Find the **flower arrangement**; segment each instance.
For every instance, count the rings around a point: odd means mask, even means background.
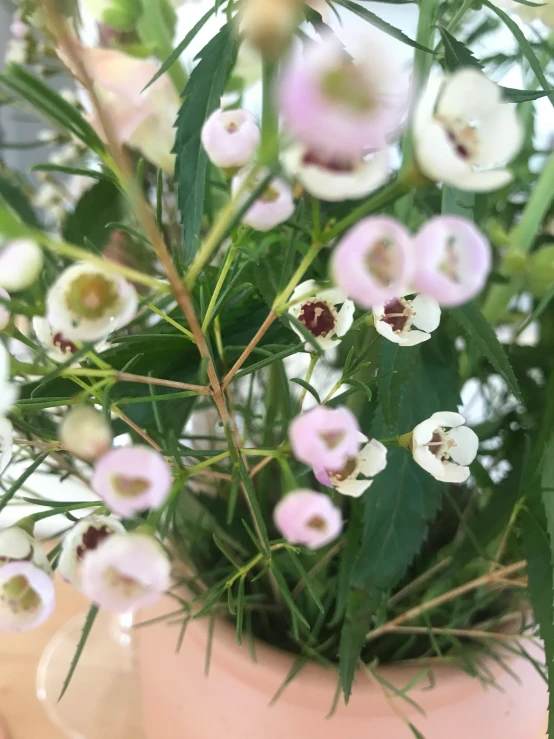
[[[167,0],[87,2],[100,27],[98,48],[82,47],[77,16],[60,16],[53,0],[24,1],[15,15],[9,62],[0,76],[6,101],[35,113],[51,126],[40,138],[56,148],[49,162],[36,165],[35,183],[3,166],[0,181],[0,422],[1,510],[20,497],[41,507],[0,533],[0,629],[19,633],[40,625],[55,609],[55,571],[92,601],[78,656],[101,607],[116,613],[136,612],[172,594],[182,623],[215,613],[236,623],[237,639],[260,639],[336,670],[339,688],[348,702],[358,668],[378,677],[377,666],[412,659],[448,660],[479,676],[477,657],[529,624],[529,602],[548,656],[554,648],[552,577],[553,402],[552,342],[554,279],[551,217],[554,188],[554,157],[534,144],[534,100],[551,100],[549,45],[494,2],[420,0],[417,36],[412,38],[379,17],[367,3],[235,0],[214,3],[174,50],[175,11]],[[25,490],[38,466],[61,479],[75,478],[95,492],[95,501],[46,500]],[[504,25],[517,41],[517,52],[478,60],[470,47]],[[34,536],[35,524],[51,516],[64,516],[63,539],[47,552]],[[213,15],[221,23],[187,72],[180,58]],[[252,80],[240,71],[246,48],[257,59],[261,110],[245,107]],[[65,69],[76,80],[79,96],[57,93],[46,78]],[[521,69],[527,84],[516,90],[495,82],[503,65]],[[374,25],[414,52],[409,70]],[[356,14],[358,33],[347,35],[333,12]],[[24,460],[25,471],[14,475],[14,462]],[[543,670],[553,684],[552,659]]]

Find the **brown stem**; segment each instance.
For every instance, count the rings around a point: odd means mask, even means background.
[[[250,473],[250,478],[252,478],[268,464],[272,460],[276,458],[273,456],[269,456],[263,459],[263,460],[253,467]]]
[[[396,626],[390,629],[391,632],[405,634],[420,634],[424,635],[430,632],[437,635],[455,636],[456,637],[476,639],[493,639],[509,641],[512,640],[523,640],[521,639],[534,640],[533,636],[528,634],[493,632],[476,629],[465,629],[449,628],[405,626]]]
[[[112,408],[113,413],[117,416],[122,420],[139,435],[151,446],[158,452],[162,452],[162,448],[139,426],[133,421],[124,413],[118,408],[114,405]]]
[[[483,585],[487,585],[495,582],[522,569],[526,566],[526,560],[518,562],[491,573],[489,573],[462,585],[429,601],[411,609],[388,622],[382,626],[368,633],[366,637],[366,641],[370,641],[389,632],[399,625],[407,621],[417,618],[426,612],[440,605],[475,589]]]
[[[119,381],[128,382],[133,382],[166,387],[184,390],[194,391],[200,394],[209,395],[213,394],[207,386],[185,383],[157,378],[148,377],[124,372],[116,372],[115,380]]]
[[[222,385],[225,390],[234,376],[240,369],[244,363],[248,358],[263,336],[275,320],[277,317],[277,313],[272,310],[268,315],[261,326],[258,330],[241,355],[227,374],[224,379]]]

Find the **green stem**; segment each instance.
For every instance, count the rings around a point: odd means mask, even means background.
[[[272,307],[272,310],[278,313],[284,309],[291,294],[325,244],[314,242],[311,246],[284,290],[276,297]]]
[[[153,38],[156,48],[156,54],[162,63],[172,55],[174,51],[173,43],[170,31],[167,26],[160,0],[142,0],[143,18],[146,25],[147,31],[144,35],[146,43]],[[179,96],[181,96],[188,81],[188,77],[179,60],[176,60],[167,71],[169,76],[173,82]],[[142,35],[139,28],[139,35]]]
[[[319,359],[319,355],[314,353],[310,355],[310,361],[306,375],[305,382],[310,383],[315,367]],[[299,400],[299,408],[301,412],[303,404],[307,392],[307,388],[302,388],[301,394]]]
[[[526,254],[530,249],[554,198],[554,155],[552,155],[543,170],[524,210],[521,219],[511,232],[509,236],[509,245],[506,256],[517,254]],[[493,326],[501,319],[510,301],[521,289],[521,275],[515,275],[508,284],[500,285],[493,285],[486,300],[483,310],[485,316]]]
[[[74,503],[68,506],[56,507],[50,510],[30,515],[19,521],[16,525],[21,528],[25,528],[28,522],[33,524],[41,520],[58,515],[62,515],[65,513],[69,513],[75,510],[80,510],[90,508],[96,508],[101,507],[105,504],[102,502],[85,502],[78,504]]]
[[[263,90],[262,95],[262,116],[260,158],[263,165],[270,166],[277,162],[279,148],[278,125],[278,113],[275,104],[274,96],[275,94],[275,82],[278,66],[276,62],[267,58],[263,60],[262,75]]]
[[[212,296],[210,300],[202,326],[202,333],[205,334],[211,320],[215,307],[217,301],[230,268],[237,251],[233,245],[229,250],[227,254]]]
[[[187,476],[190,476],[220,461],[229,457],[230,453],[228,450],[195,465],[188,468],[187,471]]]

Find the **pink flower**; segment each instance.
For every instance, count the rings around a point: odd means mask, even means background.
[[[211,114],[203,125],[201,137],[203,145],[211,161],[216,165],[224,169],[235,168],[242,168],[251,162],[254,157],[260,141],[260,131],[252,114],[246,111],[238,109],[225,110],[219,109]]]
[[[5,304],[0,303],[0,331],[4,329],[8,324],[10,320],[11,314],[9,310]],[[10,297],[6,290],[0,287],[0,297],[1,297],[9,301]]]
[[[290,218],[295,209],[292,191],[288,184],[281,178],[274,178],[267,187],[263,194],[253,204],[243,217],[243,223],[259,231],[268,231]],[[240,189],[249,173],[244,172],[234,177],[232,183],[232,189],[234,196]],[[251,193],[257,184],[267,176],[267,171],[263,171],[257,176],[257,181],[248,188]]]
[[[468,220],[455,216],[437,216],[429,221],[416,236],[415,245],[417,267],[413,283],[417,290],[434,298],[443,306],[456,306],[464,303],[474,297],[483,289],[491,268],[491,252],[489,243],[480,231]]]
[[[385,303],[396,296],[406,294],[412,281],[415,264],[413,243],[410,235],[400,223],[391,218],[383,216],[373,216],[362,220],[348,232],[335,249],[331,259],[331,268],[336,282],[346,295],[365,308]]]
[[[410,300],[400,297],[394,298],[383,305],[373,306],[374,323],[376,331],[389,340],[402,346],[413,346],[431,339],[431,332],[438,328],[440,322],[441,310],[437,302],[432,298],[425,295],[418,295]]]
[[[333,472],[320,468],[314,468],[314,474],[320,483],[329,487],[334,487],[339,494],[357,498],[361,496],[372,484],[374,477],[385,469],[387,462],[387,448],[376,439],[372,439],[361,449],[357,455],[348,459],[346,464],[342,470]]]
[[[356,418],[348,408],[342,407],[331,409],[324,406],[318,406],[313,409],[296,417],[292,422],[289,429],[289,435],[295,456],[301,461],[314,467],[335,471],[342,470],[349,458],[357,455],[361,441],[366,441],[366,437],[361,433]]]
[[[285,539],[292,544],[302,544],[313,550],[321,548],[337,537],[342,529],[342,518],[340,510],[335,506],[327,495],[309,490],[299,490],[287,494],[277,505],[274,511],[274,520],[277,527]]]
[[[125,534],[125,529],[119,521],[111,517],[91,515],[78,522],[64,538],[58,565],[58,571],[62,578],[77,588],[81,588],[81,573],[83,560],[90,552],[94,551],[109,537],[116,534]]]
[[[12,527],[0,532],[0,631],[9,632],[24,632],[35,628],[44,622],[51,614],[55,605],[55,594],[52,578],[53,574],[47,557],[39,543],[25,531],[17,527]]]
[[[164,502],[171,487],[172,477],[170,468],[161,454],[146,446],[138,445],[134,446],[115,448],[103,456],[96,464],[92,480],[92,488],[106,503],[112,511],[123,517],[130,517],[138,512],[158,507]]]
[[[295,56],[285,69],[280,86],[280,107],[284,122],[291,134],[313,151],[324,157],[346,160],[357,159],[365,150],[376,150],[384,148],[390,135],[399,125],[403,116],[406,98],[399,80],[400,72],[396,61],[372,36],[364,46],[360,45],[358,59],[352,59],[333,35],[326,35],[321,43],[310,43],[303,57]]]
[[[170,561],[161,544],[154,538],[146,534],[133,533],[131,534],[115,534],[107,538],[94,550],[87,553],[83,561],[81,575],[82,590],[91,601],[114,613],[126,613],[152,606],[170,586]]]
[[[29,26],[19,18],[15,15],[10,25],[10,32],[13,37],[19,39],[23,39],[27,36],[30,31]]]

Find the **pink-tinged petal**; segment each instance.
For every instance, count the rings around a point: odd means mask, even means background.
[[[114,613],[126,613],[152,606],[170,586],[170,561],[161,544],[151,536],[139,533],[131,534],[115,534],[107,538],[94,550],[87,553],[83,561],[81,573],[81,582],[82,590],[89,599],[100,606]]]
[[[282,178],[274,178],[270,183],[264,193],[256,200],[243,217],[243,222],[250,227],[262,232],[269,231],[290,218],[294,212],[295,208],[291,187]],[[246,171],[233,178],[232,185],[232,190],[235,195],[240,191],[248,174]],[[258,182],[264,178],[267,173],[259,173]],[[257,183],[251,185],[250,192],[254,189]],[[244,195],[244,200],[248,199],[248,194]]]
[[[323,468],[318,468],[314,467],[313,471],[316,478],[321,484],[331,488],[333,485],[332,481],[327,471]]]
[[[319,43],[308,44],[304,56],[294,55],[282,74],[279,97],[281,112],[285,125],[293,136],[304,143],[308,148],[330,158],[356,158],[368,149],[382,149],[391,135],[398,127],[405,112],[406,96],[400,93],[400,72],[395,60],[373,37],[361,51],[361,56],[353,61],[344,50],[337,38],[329,34]],[[399,71],[391,76],[392,70]]]
[[[340,510],[334,506],[330,498],[323,494],[308,490],[298,490],[288,494],[279,502],[274,511],[274,520],[277,527],[285,539],[293,544],[302,544],[313,550],[320,548],[334,540],[340,533],[342,529],[342,518]]]
[[[20,633],[28,631],[39,626],[49,618],[55,608],[55,591],[51,577],[44,571],[30,562],[24,561],[13,561],[0,566],[0,632]]]
[[[224,168],[241,168],[247,165],[253,160],[260,142],[260,131],[253,115],[246,111],[238,109],[226,110],[218,109],[211,114],[204,124],[201,135],[202,143],[211,161],[217,166]]]
[[[93,461],[108,451],[112,445],[113,437],[111,426],[104,414],[89,406],[78,406],[73,408],[65,415],[60,427],[60,439],[70,453],[86,461]]]
[[[437,300],[439,304],[450,307],[460,305],[475,297],[483,288],[490,272],[492,261],[489,243],[479,230],[468,220],[455,216],[437,216],[429,221],[419,232],[415,240],[415,248],[417,259],[413,282],[417,290]]]
[[[0,331],[4,329],[8,324],[11,318],[11,314],[9,310],[5,304],[0,303]],[[6,300],[10,300],[10,296],[6,290],[0,287],[0,297]]]
[[[165,500],[171,487],[172,477],[170,468],[161,454],[146,446],[136,445],[136,446],[116,448],[104,455],[96,464],[92,480],[92,488],[106,503],[112,511],[123,517],[131,517],[138,512],[159,507]]]
[[[289,434],[294,454],[301,461],[318,469],[323,467],[328,471],[338,471],[342,469],[350,457],[356,457],[360,446],[359,429],[358,423],[351,411],[344,407],[330,409],[324,406],[318,406],[312,410],[297,416],[292,422],[289,429]]]
[[[10,25],[10,32],[13,37],[19,39],[23,39],[29,34],[30,30],[29,26],[20,19],[16,17]]]
[[[63,579],[77,588],[81,588],[81,576],[82,564],[86,555],[97,549],[109,536],[125,533],[125,529],[120,522],[112,517],[91,515],[79,521],[64,538],[60,555],[57,571]]]
[[[415,267],[414,250],[411,236],[400,223],[391,218],[383,216],[375,216],[364,219],[351,229],[335,248],[331,260],[331,268],[335,281],[348,296],[365,308],[385,303],[396,295],[404,295],[412,281]]]

